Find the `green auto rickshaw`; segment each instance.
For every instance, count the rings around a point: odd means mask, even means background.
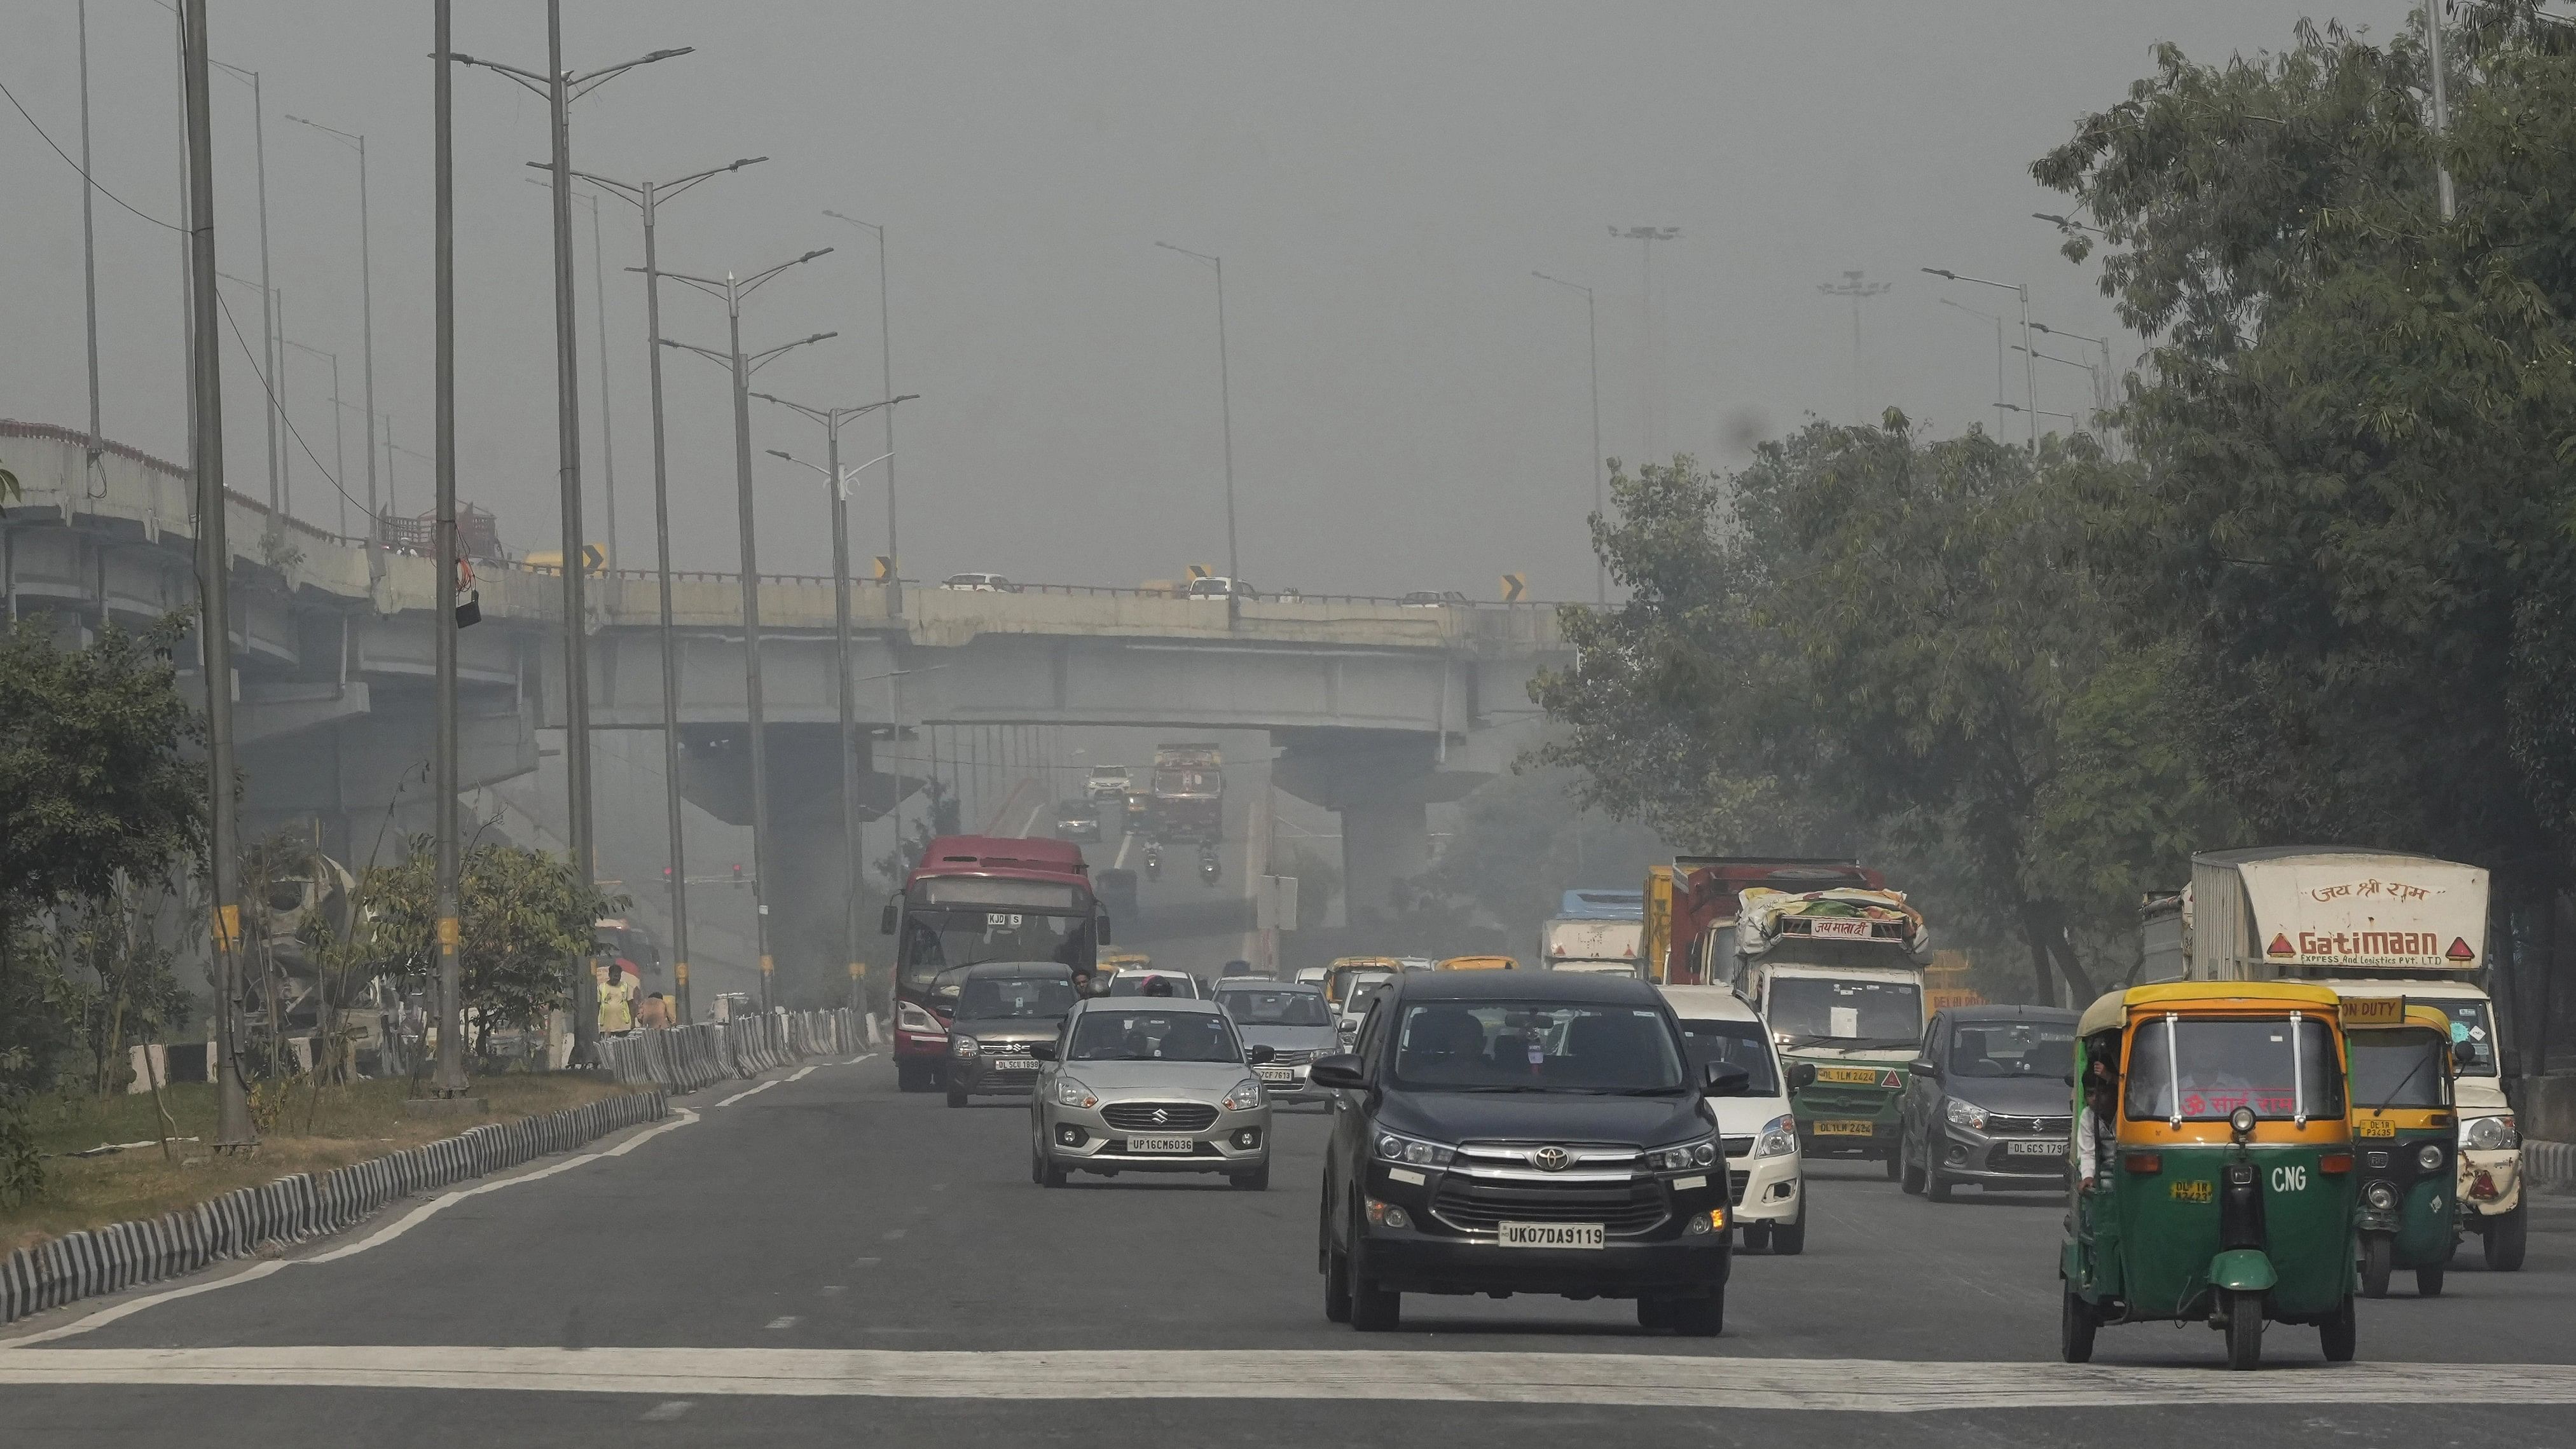
[[[2185,982],[2139,987],[2101,997],[2079,1020],[2076,1072],[2076,1193],[2061,1257],[2063,1358],[2086,1363],[2102,1324],[2202,1321],[2225,1334],[2228,1366],[2241,1371],[2259,1365],[2266,1322],[2315,1326],[2327,1361],[2347,1362],[2355,1355],[2355,1174],[2346,1098],[2347,1066],[2335,992],[2294,983]]]
[[[2358,1188],[2357,1223],[2361,1292],[2369,1298],[2386,1297],[2393,1270],[2413,1270],[2419,1297],[2439,1296],[2456,1240],[2456,1120],[2452,1091],[2453,1064],[2448,1016],[2431,1006],[2408,1005],[2402,997],[2344,995],[2341,1012],[2350,1064],[2350,1111]]]

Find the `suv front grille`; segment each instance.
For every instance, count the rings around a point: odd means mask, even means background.
[[[1638,1236],[1661,1226],[1669,1216],[1662,1190],[1649,1182],[1630,1187],[1572,1188],[1540,1188],[1479,1183],[1454,1176],[1444,1179],[1432,1203],[1432,1216],[1452,1228],[1465,1233],[1490,1234],[1504,1221],[1602,1223],[1609,1236]]]
[[[1302,1065],[1309,1063],[1322,1054],[1314,1050],[1305,1049],[1276,1050],[1268,1064],[1281,1066]]]
[[[1177,1132],[1202,1130],[1214,1123],[1219,1110],[1211,1104],[1187,1102],[1125,1102],[1102,1107],[1102,1115],[1109,1126],[1123,1130],[1140,1132],[1171,1131]]]

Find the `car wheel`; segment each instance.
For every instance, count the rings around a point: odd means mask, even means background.
[[[968,1105],[968,1094],[962,1088],[952,1085],[948,1089],[946,1095],[947,1106],[952,1109],[963,1108]]]
[[[2335,1314],[2320,1323],[2321,1348],[2323,1356],[2329,1363],[2345,1363],[2353,1360],[2357,1347],[2357,1315],[2353,1299],[2346,1295]]]
[[[1725,1304],[1724,1289],[1722,1284],[1705,1297],[1676,1299],[1670,1302],[1670,1326],[1680,1335],[1696,1337],[1714,1337],[1723,1333]]]
[[[1925,1189],[1925,1171],[1913,1158],[1910,1138],[1900,1138],[1900,1154],[1902,1165],[1899,1181],[1902,1192],[1913,1195],[1921,1195]]]
[[[2093,1353],[2098,1324],[2091,1306],[2076,1293],[2070,1283],[2064,1286],[2061,1320],[2061,1355],[2064,1362],[2071,1364],[2087,1364]]]
[[[1743,1247],[1757,1251],[1766,1251],[1771,1249],[1773,1226],[1769,1221],[1749,1221],[1743,1224]]]
[[[1953,1184],[1946,1178],[1937,1162],[1927,1162],[1925,1168],[1925,1195],[1930,1202],[1945,1203],[1953,1200]],[[1931,1146],[1927,1142],[1927,1155]]]
[[[2392,1272],[2393,1244],[2385,1234],[2373,1233],[2364,1238],[2361,1246],[2360,1279],[2363,1296],[2375,1299],[2386,1297]]]
[[[930,1085],[928,1072],[925,1064],[911,1061],[897,1061],[898,1091],[906,1093],[915,1093],[928,1090]]]
[[[2523,1266],[2527,1245],[2527,1202],[2518,1202],[2511,1211],[2486,1219],[2483,1229],[2483,1257],[2488,1270],[2504,1272],[2517,1271]]]
[[[1888,1181],[1899,1181],[1901,1170],[1901,1136],[1899,1148],[1888,1153],[1883,1160],[1884,1170]]]
[[[1348,1323],[1352,1321],[1353,1304],[1347,1255],[1338,1249],[1328,1247],[1326,1251],[1324,1301],[1325,1315],[1331,1323]]]
[[[1642,1296],[1636,1300],[1635,1314],[1640,1328],[1650,1332],[1660,1332],[1672,1327],[1672,1300],[1665,1298]]]
[[[1033,1183],[1043,1183],[1045,1176],[1045,1154],[1038,1138],[1033,1132],[1030,1148],[1030,1176]]]
[[[1791,1221],[1774,1223],[1770,1237],[1770,1251],[1777,1256],[1796,1256],[1803,1252],[1806,1227],[1802,1200],[1798,1217]]]
[[[1356,1259],[1350,1268],[1351,1326],[1362,1332],[1389,1332],[1399,1327],[1401,1319],[1401,1292],[1381,1287],[1366,1275]]]
[[[1238,1189],[1249,1191],[1266,1191],[1269,1185],[1269,1164],[1266,1158],[1259,1167],[1249,1172],[1229,1174],[1230,1185]]]

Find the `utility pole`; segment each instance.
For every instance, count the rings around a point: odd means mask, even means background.
[[[223,466],[219,324],[217,305],[207,0],[181,0],[189,173],[193,409],[192,466],[199,512],[197,561],[200,607],[197,632],[207,689],[209,804],[208,864],[212,904],[219,1150],[239,1151],[257,1144],[239,1053],[240,883],[228,591],[229,551]]]
[[[840,429],[842,421],[913,399],[912,395],[854,407],[818,409],[761,392],[753,394],[822,424],[826,435],[827,464],[819,469],[781,450],[769,450],[772,456],[813,469],[825,476],[832,535],[836,625],[836,680],[838,697],[844,837],[847,865],[844,887],[844,954],[855,992],[863,968],[859,956],[863,859],[860,812],[860,788],[853,666],[847,503],[850,480],[872,463],[890,461],[890,454],[844,472],[840,462]],[[889,754],[900,739],[899,712],[890,708]],[[894,798],[901,796],[900,777],[892,777]],[[897,671],[888,675],[890,698]]]
[[[459,639],[456,606],[459,555],[455,516],[455,397],[453,129],[451,0],[434,0],[434,367],[434,527],[437,554],[436,689],[434,812],[436,839],[436,944],[439,986],[439,1048],[432,1094],[442,1098],[462,1098],[470,1092],[464,1063],[461,946],[461,846],[457,799],[460,784],[457,691]],[[579,1022],[589,993],[576,993],[570,1015]]]
[[[249,83],[253,93],[256,191],[259,218],[260,286],[263,309],[262,381],[267,392],[266,436],[270,513],[267,531],[274,537],[280,532],[283,503],[282,462],[280,428],[282,396],[277,385],[277,320],[269,252],[268,209],[265,184],[264,105],[260,73],[219,62],[210,63]]]
[[[362,368],[366,425],[368,542],[366,550],[371,584],[382,576],[382,528],[379,516],[375,459],[375,404],[373,362],[371,245],[366,136],[344,131],[290,114],[286,119],[331,137],[355,150],[358,162],[358,182],[362,308]],[[440,0],[442,17],[446,0]]]
[[[662,345],[681,348],[727,365],[732,374],[739,518],[749,760],[753,806],[753,862],[756,939],[765,1011],[775,1007],[774,958],[770,944],[769,809],[755,527],[755,503],[752,485],[748,382],[753,373],[790,350],[839,335],[835,332],[818,333],[747,357],[742,350],[740,327],[741,303],[752,292],[790,268],[830,253],[821,248],[743,279],[729,273],[722,280],[666,271],[660,274],[726,301],[730,344],[723,352],[665,338]]]
[[[547,0],[548,68],[544,75],[485,59],[450,53],[457,63],[481,66],[509,77],[546,99],[550,121],[560,504],[562,524],[561,567],[564,583],[566,736],[568,840],[577,877],[586,893],[596,888],[597,862],[593,837],[586,640],[585,567],[581,486],[574,275],[570,214],[569,104],[573,99],[635,67],[689,53],[687,48],[665,50],[577,76],[563,68],[561,0]],[[590,1066],[596,1062],[595,948],[587,948],[571,964],[572,1066]]]
[[[1651,258],[1655,243],[1680,239],[1681,229],[1667,226],[1633,226],[1624,229],[1614,226],[1607,228],[1615,238],[1639,241],[1641,262],[1641,413],[1644,431],[1644,458],[1663,462],[1659,384],[1659,349],[1656,331]]]
[[[1885,282],[1872,283],[1863,281],[1863,271],[1844,271],[1841,281],[1819,284],[1818,289],[1822,294],[1849,298],[1851,302],[1853,337],[1852,368],[1853,418],[1855,427],[1867,425],[1862,403],[1863,373],[1860,303],[1865,299],[1881,295],[1892,289],[1893,284]]]
[[[2445,49],[2441,10],[2444,0],[2426,0],[2428,51],[2431,84],[2432,128],[2437,145],[2441,144],[2448,127]],[[2440,214],[2443,221],[2450,222],[2455,215],[2455,194],[2453,176],[2446,163],[2437,163],[2437,182]]]
[[[79,0],[76,9],[78,48],[83,239],[89,428],[85,465],[94,477],[100,466],[103,448],[94,215],[94,191],[91,144],[91,117],[86,17],[86,0]]]
[[[1584,294],[1587,305],[1587,342],[1589,367],[1592,438],[1591,453],[1595,517],[1607,514],[1604,487],[1604,458],[1600,434],[1596,298],[1593,288],[1534,270],[1532,276]],[[1594,549],[1596,569],[1596,604],[1606,606],[1606,562]]]
[[[897,492],[895,470],[894,409],[882,410],[887,496],[886,515],[888,574],[883,586],[888,590],[888,620],[899,626],[902,618],[901,561],[897,523]],[[881,393],[894,397],[891,367],[887,242],[885,227],[826,209],[824,215],[871,232],[876,242],[879,279],[879,309],[881,353]],[[900,800],[893,811],[900,840]]]
[[[658,285],[659,280],[656,232],[658,205],[703,180],[768,159],[755,156],[663,183],[630,183],[576,170],[573,174],[639,207],[642,222],[647,294],[648,357],[657,553],[669,902],[672,923],[675,990],[681,1022],[691,1020],[686,868],[678,726],[679,676],[673,599]]]
[[[1214,269],[1216,290],[1217,338],[1219,345],[1221,410],[1223,433],[1228,571],[1228,607],[1230,619],[1236,605],[1236,592],[1241,586],[1236,519],[1236,496],[1231,442],[1230,391],[1225,315],[1225,297],[1221,257],[1200,253],[1159,240],[1155,245],[1210,264]]]

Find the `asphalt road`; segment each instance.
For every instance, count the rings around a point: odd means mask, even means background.
[[[2490,1446],[2565,1443],[2576,1369],[2576,1201],[2542,1202],[2525,1272],[2485,1274],[2469,1246],[2440,1300],[2399,1296],[2362,1305],[2361,1364],[2322,1368],[2311,1332],[2274,1327],[2262,1374],[2225,1374],[2217,1336],[2200,1327],[2105,1329],[2092,1369],[2055,1364],[2057,1201],[1904,1198],[1874,1168],[1817,1167],[1807,1254],[1739,1256],[1723,1338],[1642,1336],[1626,1303],[1407,1298],[1402,1333],[1363,1337],[1324,1321],[1312,1255],[1322,1117],[1283,1113],[1272,1190],[1260,1194],[1129,1176],[1048,1193],[1027,1180],[1024,1105],[947,1109],[940,1097],[895,1094],[887,1062],[823,1064],[752,1092],[739,1082],[684,1100],[691,1114],[444,1202],[401,1204],[356,1231],[277,1259],[40,1316],[0,1337],[0,1423],[27,1445],[445,1445],[484,1436],[513,1445],[928,1443],[934,1435],[1031,1437],[1063,1444],[1387,1443],[1493,1434],[1518,1444],[1606,1430],[1666,1444],[1756,1444],[1804,1434],[1850,1444],[2188,1444],[2216,1434]]]

